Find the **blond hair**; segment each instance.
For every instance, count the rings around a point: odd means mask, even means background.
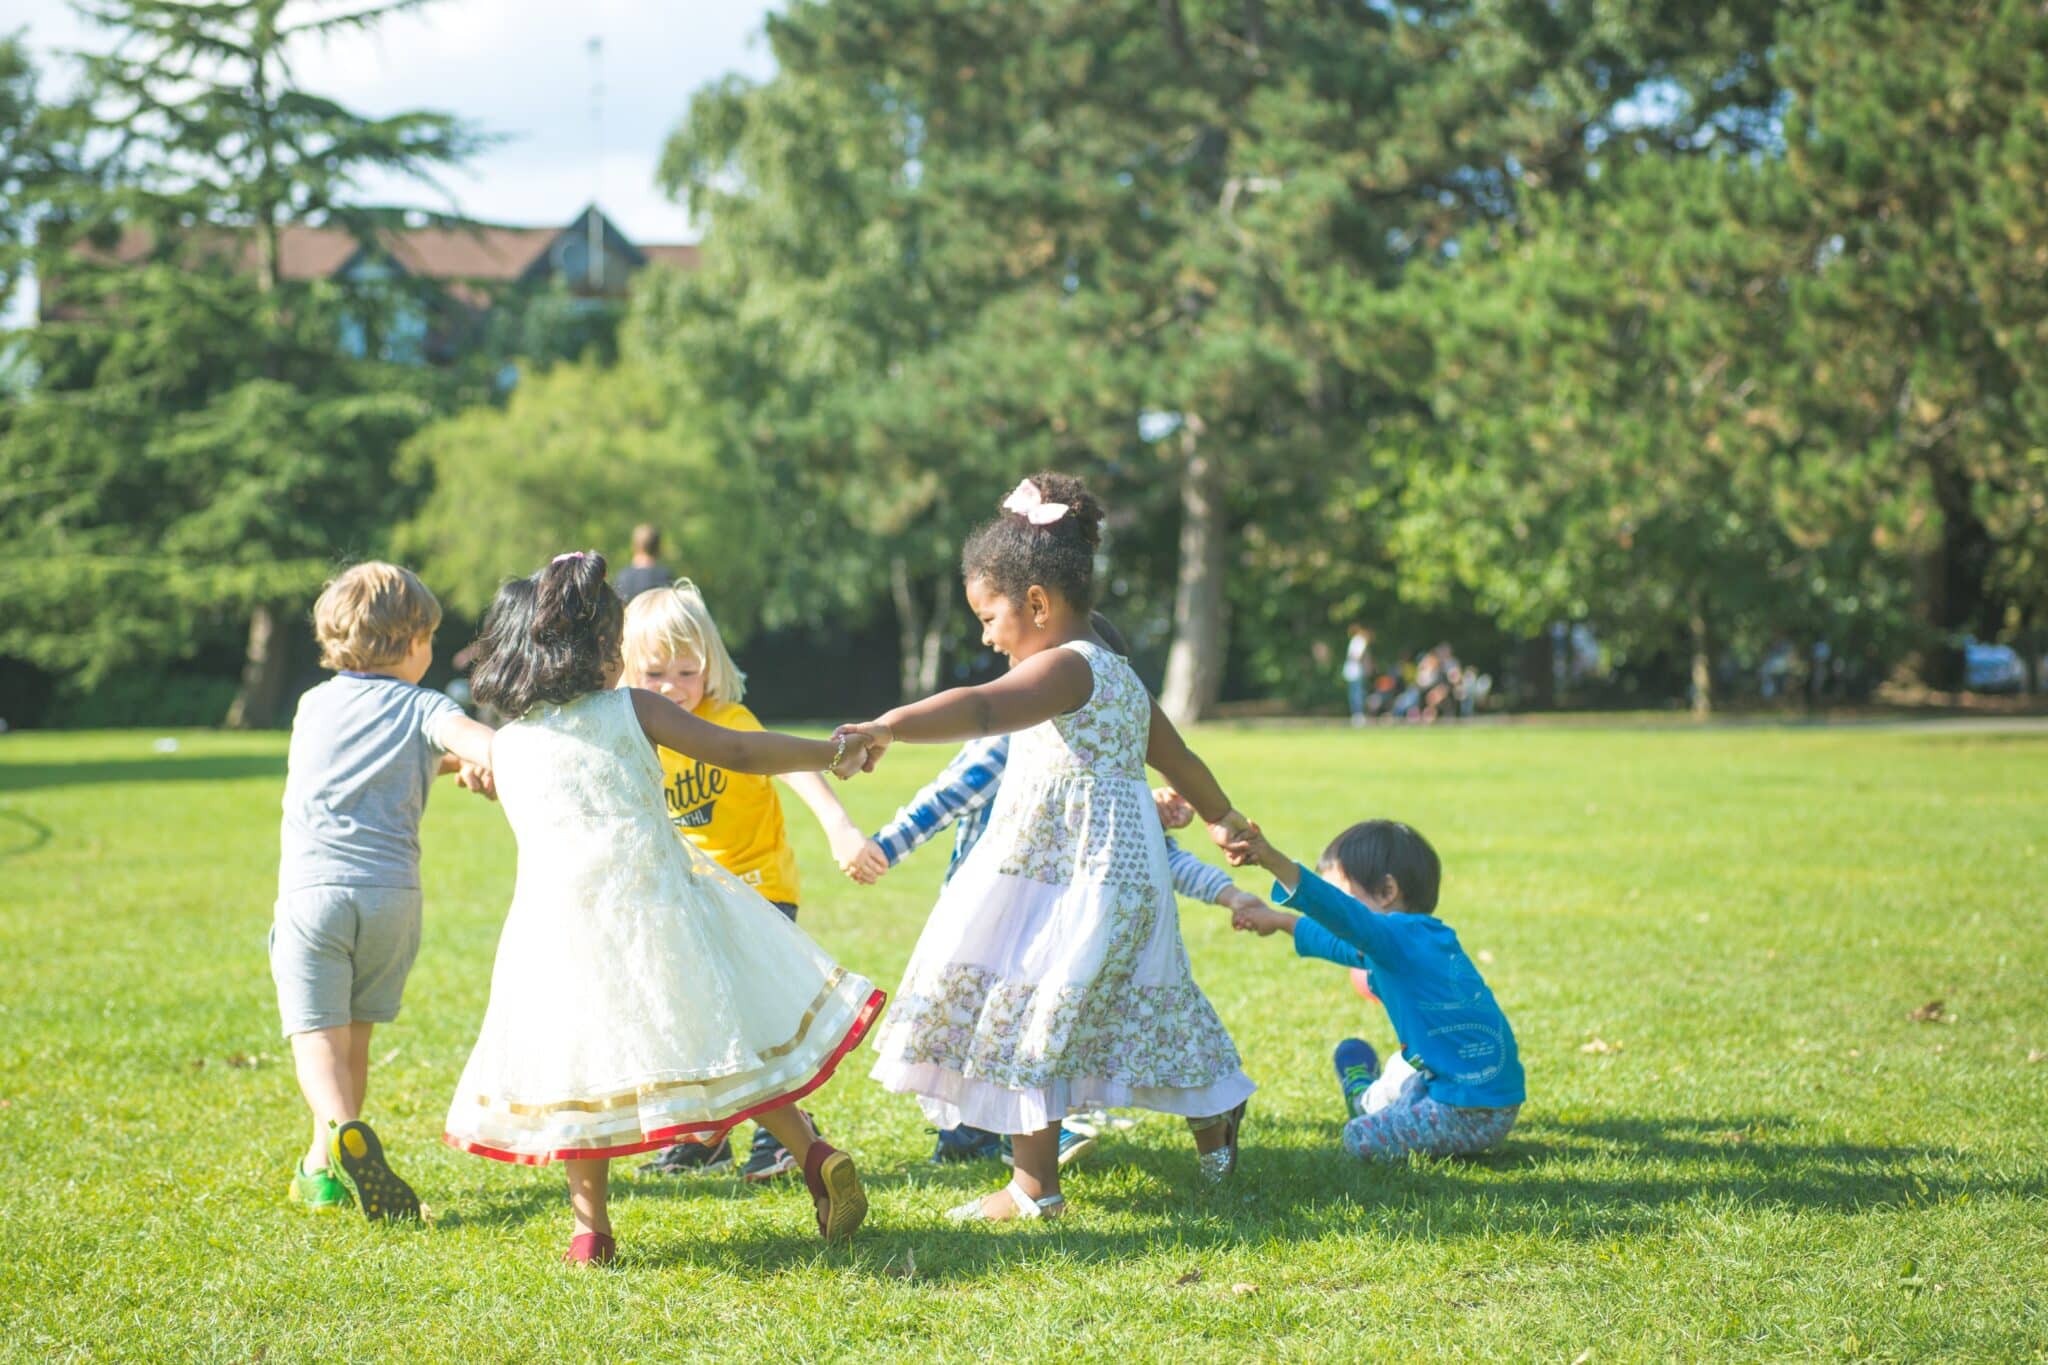
[[[637,674],[659,660],[688,656],[696,658],[703,668],[705,699],[737,704],[743,700],[745,676],[735,665],[700,590],[690,579],[679,578],[668,588],[651,589],[635,595],[625,610],[624,648],[626,667]]]
[[[389,563],[374,561],[356,564],[326,584],[313,607],[313,622],[323,668],[342,670],[375,670],[403,662],[418,637],[431,635],[441,623],[442,611],[437,599],[412,571]]]

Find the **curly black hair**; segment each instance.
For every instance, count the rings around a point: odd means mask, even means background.
[[[1023,514],[1005,511],[976,530],[968,539],[961,554],[964,580],[981,579],[1010,600],[1019,602],[1034,583],[1063,597],[1077,612],[1089,612],[1095,597],[1094,564],[1105,509],[1076,477],[1044,471],[1029,479],[1046,502],[1066,504],[1067,513],[1049,524],[1035,525]]]
[[[606,581],[606,560],[594,551],[561,556],[530,577],[504,582],[485,617],[478,641],[478,660],[470,680],[474,699],[516,719],[541,703],[565,703],[587,693],[603,690],[622,656],[623,604]]]

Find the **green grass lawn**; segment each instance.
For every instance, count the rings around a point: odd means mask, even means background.
[[[1375,813],[1405,817],[1433,838],[1446,864],[1442,912],[1482,964],[1519,1034],[1531,1095],[1507,1148],[1483,1159],[1368,1169],[1342,1155],[1329,1049],[1348,1032],[1388,1044],[1387,1024],[1334,967],[1296,960],[1281,940],[1232,935],[1220,910],[1183,906],[1193,963],[1258,1080],[1239,1177],[1218,1193],[1199,1189],[1182,1125],[1153,1116],[1112,1137],[1068,1179],[1069,1218],[1056,1225],[953,1230],[940,1211],[1003,1178],[996,1167],[933,1169],[919,1110],[867,1081],[864,1051],[819,1095],[818,1114],[863,1163],[874,1209],[851,1249],[821,1248],[799,1184],[754,1192],[727,1178],[615,1180],[620,1267],[577,1274],[557,1264],[569,1223],[560,1173],[485,1162],[439,1145],[442,1116],[483,1010],[496,934],[513,882],[513,843],[497,808],[444,785],[425,822],[427,937],[400,1021],[378,1033],[369,1114],[430,1208],[428,1225],[387,1229],[305,1216],[282,1199],[305,1122],[276,1020],[264,948],[274,883],[283,737],[183,734],[176,754],[153,754],[149,733],[6,736],[0,752],[0,1354],[98,1358],[966,1358],[1701,1357],[2039,1357],[2048,1350],[2048,734],[1862,729],[1209,729],[1196,740],[1235,798],[1285,848],[1310,859],[1341,825]],[[893,990],[944,867],[939,846],[869,890],[839,879],[810,826],[797,827],[808,930],[841,959]],[[876,824],[947,755],[908,747],[844,792],[859,821]],[[1908,1016],[1940,998],[1938,1023]]]

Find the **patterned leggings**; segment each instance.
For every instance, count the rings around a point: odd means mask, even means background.
[[[1366,1094],[1362,1114],[1346,1123],[1341,1137],[1347,1153],[1362,1160],[1395,1161],[1416,1153],[1438,1156],[1471,1154],[1499,1144],[1513,1127],[1520,1107],[1472,1108],[1443,1105],[1428,1096],[1424,1078],[1397,1053]]]

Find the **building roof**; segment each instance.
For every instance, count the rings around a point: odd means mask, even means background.
[[[509,282],[523,278],[564,233],[580,230],[591,210],[587,210],[565,227],[528,227],[489,225],[407,228],[374,233],[372,241],[410,276],[440,281]],[[280,275],[290,281],[332,278],[357,258],[364,246],[353,234],[340,227],[288,225],[280,233]],[[647,259],[690,270],[697,265],[698,247],[688,244],[629,244]],[[140,262],[150,254],[152,238],[145,229],[129,229],[105,256],[120,264]],[[244,237],[236,244],[243,267],[254,270],[258,254],[254,240]],[[212,234],[225,250],[229,240],[224,234]]]

